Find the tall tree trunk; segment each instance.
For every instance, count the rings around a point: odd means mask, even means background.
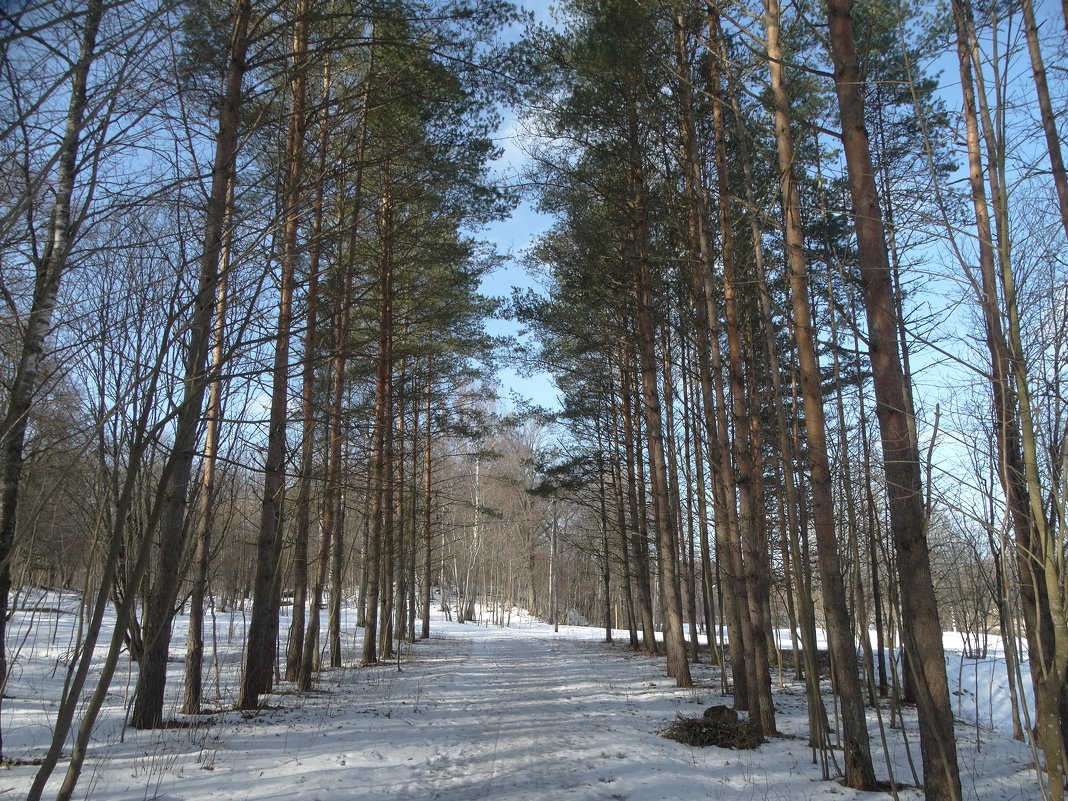
[[[9,668],[6,637],[9,614],[9,597],[12,586],[11,561],[17,525],[18,503],[26,435],[39,371],[63,275],[66,270],[77,227],[72,218],[72,200],[78,173],[79,142],[83,131],[87,102],[87,86],[91,66],[97,55],[96,49],[99,26],[105,7],[103,0],[91,0],[87,5],[77,60],[71,71],[71,91],[63,136],[56,159],[58,167],[54,188],[54,197],[44,250],[36,264],[32,302],[25,325],[15,374],[7,390],[7,403],[0,429],[0,591],[0,699],[7,682]],[[0,753],[2,753],[2,732],[0,732]]]
[[[771,690],[764,603],[768,588],[762,578],[764,570],[761,562],[767,559],[760,542],[761,513],[757,497],[757,474],[754,462],[755,449],[750,426],[751,387],[746,384],[738,294],[741,282],[733,246],[729,178],[726,151],[726,132],[723,103],[713,103],[713,123],[717,180],[717,214],[719,223],[728,352],[728,379],[730,383],[734,424],[733,452],[735,461],[737,492],[739,504],[737,531],[742,552],[741,568],[745,583],[748,621],[745,654],[751,719],[759,725],[764,734],[776,732]],[[719,93],[720,78],[715,65],[713,92]]]
[[[680,346],[680,365],[683,444],[683,456],[684,474],[687,484],[685,511],[686,529],[686,542],[683,550],[686,561],[684,583],[686,610],[689,630],[690,660],[695,663],[699,661],[699,643],[697,597],[697,539],[694,522],[695,495],[704,492],[704,483],[695,483],[694,468],[694,439],[698,436],[694,419],[690,412],[690,382],[691,370],[689,362],[690,349],[684,336]]]
[[[432,544],[433,540],[432,525],[432,478],[433,474],[432,451],[432,396],[434,365],[434,360],[432,356],[428,361],[424,390],[426,394],[424,412],[425,420],[424,427],[422,528],[424,550],[423,554],[422,601],[422,616],[421,639],[430,638],[430,620],[432,569]]]
[[[394,552],[396,532],[396,521],[394,503],[397,468],[397,456],[395,451],[393,330],[394,326],[393,203],[390,182],[390,168],[387,163],[381,202],[380,219],[380,245],[379,324],[381,329],[379,334],[378,373],[376,384],[376,409],[380,403],[381,418],[375,422],[383,426],[383,473],[380,481],[382,526],[379,541],[379,596],[378,655],[387,659],[392,655],[392,612],[394,600]]]
[[[683,535],[678,460],[676,441],[676,428],[674,415],[675,393],[668,326],[664,326],[661,338],[661,353],[665,443],[671,527],[675,535],[676,547],[672,557],[676,562],[676,590],[682,603],[680,610],[684,618],[693,597],[693,578],[692,565],[688,564],[686,542],[692,543],[692,536],[684,542]],[[692,614],[689,618],[690,634],[690,652],[693,662],[697,660],[696,646],[697,638],[695,618]]]
[[[385,552],[384,541],[391,537],[392,499],[391,491],[392,477],[392,359],[391,352],[393,317],[392,302],[393,283],[392,272],[392,255],[388,249],[392,228],[390,199],[387,185],[383,190],[379,212],[380,244],[378,287],[378,351],[376,360],[375,413],[375,443],[372,466],[371,528],[367,555],[368,569],[367,618],[363,644],[362,661],[365,665],[377,663],[379,654],[379,607],[384,593],[392,593],[392,589],[381,581]]]
[[[703,416],[703,407],[694,411],[693,433],[695,481],[699,527],[702,586],[702,598],[711,664],[725,668],[725,661],[721,652],[722,635],[714,613],[713,586],[715,579],[711,556],[712,552],[709,525],[711,519],[707,499],[707,483],[705,469],[705,448],[698,416]],[[725,676],[726,671],[721,669],[721,675]]]
[[[209,228],[202,257],[184,370],[184,393],[176,424],[172,449],[176,459],[174,470],[158,490],[164,498],[153,582],[147,604],[142,630],[144,644],[131,719],[133,728],[154,728],[163,722],[164,691],[174,609],[178,590],[179,571],[186,539],[188,492],[196,450],[197,429],[200,421],[208,377],[206,366],[211,343],[220,258],[236,147],[236,128],[249,20],[251,9],[244,3],[237,7],[231,45],[231,65],[227,77],[222,108],[227,110],[226,118],[220,111],[219,135],[208,216]],[[223,156],[230,160],[224,166],[218,163]]]
[[[941,631],[927,547],[919,455],[907,415],[909,390],[903,374],[897,339],[894,298],[878,196],[864,116],[864,83],[858,68],[848,0],[828,0],[831,51],[855,224],[867,322],[869,345],[892,526],[901,585],[910,591],[901,593],[904,641],[917,686],[917,698],[925,793],[930,801],[960,801],[961,790]]]
[[[397,393],[395,418],[397,444],[394,462],[394,511],[395,530],[394,541],[394,572],[396,589],[391,614],[394,621],[393,628],[393,639],[399,642],[405,638],[406,599],[407,590],[405,582],[407,570],[405,557],[407,548],[406,527],[406,516],[404,512],[405,494],[405,453],[406,431],[405,406],[407,401],[405,390],[405,358],[398,361],[397,376]]]
[[[219,281],[217,287],[211,363],[211,380],[205,412],[205,437],[203,465],[200,487],[198,526],[193,547],[189,621],[188,625],[183,707],[183,714],[199,714],[201,708],[204,642],[203,630],[210,564],[210,553],[214,521],[216,472],[222,419],[224,383],[220,374],[225,356],[225,334],[228,294],[227,274],[229,267],[230,244],[228,239],[220,257]],[[232,208],[233,186],[232,180],[227,195],[227,209]]]
[[[653,503],[653,518],[661,567],[660,586],[668,676],[675,678],[678,687],[692,686],[683,633],[681,601],[677,568],[677,538],[672,526],[670,491],[656,363],[656,339],[654,317],[652,280],[648,252],[648,236],[642,170],[635,154],[637,147],[637,130],[636,111],[631,110],[631,157],[628,181],[629,197],[630,230],[636,299],[635,313],[638,333],[638,351],[643,409],[646,426],[650,480]]]
[[[835,529],[835,518],[818,356],[815,349],[805,254],[800,199],[794,169],[794,148],[791,130],[791,102],[786,87],[780,38],[780,9],[778,0],[766,0],[766,25],[768,62],[784,219],[785,248],[793,311],[794,336],[797,352],[801,393],[807,439],[812,508],[811,515],[815,533],[829,648],[835,671],[835,687],[841,699],[845,774],[845,783],[856,790],[875,790],[875,778],[870,749],[862,690],[857,670],[855,637],[849,616],[845,588],[839,565],[839,549]]]
[[[712,475],[717,524],[716,530],[718,561],[731,586],[724,598],[729,636],[735,707],[741,710],[749,709],[749,684],[746,667],[745,648],[748,626],[746,593],[742,576],[740,552],[736,550],[738,526],[734,473],[726,440],[728,431],[718,339],[719,335],[714,301],[713,258],[708,226],[705,182],[702,173],[693,109],[693,88],[687,78],[689,57],[683,18],[675,12],[675,59],[677,72],[685,84],[680,93],[679,120],[683,143],[683,174],[687,199],[687,225],[691,271],[691,287],[696,319],[696,348],[709,463]]]
[[[347,354],[355,267],[355,245],[360,214],[362,163],[361,158],[354,189],[352,212],[350,216],[347,254],[338,262],[340,291],[331,335],[330,388],[330,404],[328,416],[326,468],[324,478],[319,555],[310,600],[308,623],[302,647],[301,668],[297,679],[300,691],[311,690],[312,674],[318,668],[319,638],[321,623],[321,611],[339,517],[343,429],[342,415],[346,375]]]
[[[802,572],[798,539],[802,533],[799,521],[795,449],[786,415],[788,397],[782,386],[782,371],[776,340],[776,324],[772,315],[771,299],[766,275],[760,218],[753,188],[755,184],[747,140],[748,136],[737,101],[738,93],[731,76],[718,13],[708,13],[710,38],[714,50],[710,65],[713,102],[722,108],[729,108],[733,116],[739,160],[743,170],[743,181],[750,228],[759,325],[763,332],[781,460],[782,483],[781,506],[783,567],[787,584],[787,596],[790,619],[794,621],[791,567],[792,563],[799,575],[807,575],[807,568]],[[804,583],[798,579],[796,583],[801,612],[801,628],[806,660],[811,662],[808,674],[809,686],[810,736],[819,741],[818,732],[827,731],[826,714],[820,695],[816,657],[814,614],[809,593],[804,591]],[[759,422],[754,415],[753,423]]]
[[[317,413],[315,391],[315,365],[317,353],[319,272],[322,249],[322,228],[329,127],[330,89],[330,75],[328,62],[324,66],[321,128],[319,142],[319,159],[316,171],[313,217],[309,234],[310,243],[306,321],[302,370],[301,409],[301,464],[298,479],[298,490],[294,523],[292,616],[287,649],[285,679],[293,683],[300,680],[306,628],[308,591],[309,547],[311,538],[312,482],[316,452]],[[317,607],[311,614],[318,614]]]
[[[642,628],[642,646],[647,653],[656,654],[658,650],[655,632],[651,595],[651,582],[647,555],[645,518],[642,505],[639,501],[637,470],[636,440],[632,413],[633,403],[633,390],[629,363],[620,366],[620,406],[623,428],[624,454],[627,472],[627,497],[631,521],[631,538],[635,569],[635,586]]]
[[[278,601],[282,536],[282,513],[285,485],[285,453],[293,302],[296,289],[297,238],[301,212],[305,128],[308,0],[299,0],[294,12],[291,48],[290,107],[286,147],[286,171],[283,189],[283,234],[279,301],[264,475],[263,495],[256,552],[257,558],[254,586],[254,605],[248,629],[248,641],[238,703],[239,709],[254,709],[260,695],[270,689],[276,653],[278,625]]]
[[[1066,237],[1068,237],[1068,178],[1063,157],[1043,59],[1033,4],[1033,0],[1019,0],[1024,19],[1024,28],[1040,112],[1060,214],[1062,226]],[[1064,19],[1068,26],[1068,13]]]

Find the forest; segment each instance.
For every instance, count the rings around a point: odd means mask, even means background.
[[[678,689],[700,686],[692,668],[713,665],[725,696],[761,739],[778,736],[776,685],[792,674],[805,694],[808,743],[829,777],[856,791],[887,791],[872,721],[914,709],[917,787],[932,801],[964,798],[944,637],[952,631],[972,661],[1003,650],[1012,737],[1031,748],[1033,797],[1063,799],[1068,779],[1068,597],[1065,576],[1068,475],[1068,124],[1068,2],[1023,0],[560,0],[528,10],[504,0],[9,0],[0,7],[0,752],[5,767],[32,772],[33,801],[62,773],[57,799],[74,797],[105,701],[120,693],[130,731],[162,731],[226,709],[252,715],[288,693],[311,696],[338,671],[378,669],[432,634],[431,622],[508,627],[520,610],[554,626],[587,625],[651,658]],[[46,736],[27,744],[17,724],[20,687],[44,630],[61,614],[73,615],[72,641],[54,661]],[[219,699],[218,614],[245,614],[232,694]],[[527,243],[508,251],[492,234],[534,210],[550,222]],[[507,400],[503,369],[553,380],[544,397]],[[510,295],[486,291],[491,275],[515,274]]]

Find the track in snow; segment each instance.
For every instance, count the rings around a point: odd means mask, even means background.
[[[405,795],[464,801],[503,799],[557,798],[580,791],[584,799],[621,799],[627,796],[612,791],[621,754],[590,746],[591,741],[600,742],[619,720],[615,704],[606,705],[605,688],[608,677],[599,674],[597,660],[581,652],[579,644],[564,640],[550,640],[513,634],[507,630],[488,637],[478,630],[465,663],[428,695],[434,699],[424,727],[413,721],[426,738],[425,776],[420,769],[395,792],[399,798]]]

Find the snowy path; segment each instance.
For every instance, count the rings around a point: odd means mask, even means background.
[[[557,798],[580,790],[583,798],[608,799],[626,797],[612,791],[618,756],[590,748],[590,740],[599,741],[612,730],[617,709],[605,703],[605,677],[598,675],[596,661],[582,654],[574,641],[541,639],[526,635],[475,639],[465,663],[436,693],[425,729],[424,766],[413,766],[413,775],[392,789],[395,797],[438,798],[459,800]]]
[[[604,658],[603,646],[552,634],[546,627],[522,630],[443,625],[445,632],[416,647],[414,663],[348,671],[339,686],[305,698],[283,697],[284,708],[265,710],[254,717],[225,726],[211,747],[188,755],[191,766],[160,778],[157,797],[169,799],[303,799],[314,801],[397,798],[454,801],[563,799],[680,799],[678,768],[691,777],[696,763],[691,750],[660,738],[650,724],[650,703],[660,709],[654,719],[664,726],[672,720],[680,701],[647,659]],[[683,693],[690,714],[698,714],[709,694]]]
[[[663,674],[663,660],[633,654],[625,646],[605,646],[599,630],[565,627],[557,635],[545,624],[525,620],[505,629],[435,621],[434,635],[401,663],[326,672],[316,692],[299,696],[285,691],[265,699],[269,705],[256,713],[223,712],[205,717],[193,728],[146,732],[120,730],[126,696],[116,687],[114,711],[98,730],[78,795],[95,801],[376,801],[394,799],[458,801],[679,801],[683,799],[851,801],[889,797],[858,793],[822,779],[803,737],[774,738],[756,751],[693,749],[665,739],[657,734],[680,713],[696,717],[709,705],[725,702],[708,665],[694,665],[699,688],[679,691]],[[1035,798],[1034,778],[1026,767],[1030,755],[1020,745],[986,733],[982,749],[961,748],[967,796],[982,801]],[[799,687],[778,692],[776,702],[781,730],[801,734],[808,720]],[[0,770],[0,798],[25,796],[34,768]],[[360,644],[350,636],[345,662],[352,665]],[[180,664],[175,663],[169,690],[178,697]],[[899,780],[907,776],[902,753],[894,753]],[[901,793],[902,801],[918,801],[922,793],[912,788]],[[224,699],[233,689],[234,674],[221,687]],[[27,735],[35,728],[28,725],[7,730]]]

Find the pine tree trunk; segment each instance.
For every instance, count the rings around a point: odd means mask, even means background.
[[[642,629],[642,647],[647,653],[654,654],[658,653],[651,598],[651,581],[645,544],[647,540],[643,507],[639,500],[635,428],[632,415],[633,391],[629,364],[620,366],[620,406],[623,428],[624,453],[627,469],[627,495],[631,521],[631,539],[635,570],[635,586]]]
[[[615,521],[619,536],[619,544],[623,573],[622,580],[627,613],[631,648],[638,650],[640,643],[637,630],[637,616],[635,610],[634,589],[636,580],[633,574],[626,516],[627,496],[623,488],[622,467],[621,462],[625,457],[621,442],[621,429],[622,423],[617,396],[614,385],[609,394],[610,419],[612,423],[612,449],[610,461],[614,495]],[[610,364],[607,369],[612,369]]]
[[[909,590],[901,594],[903,617],[902,626],[907,656],[917,679],[917,703],[924,770],[924,791],[930,801],[960,801],[961,789],[942,638],[927,548],[919,455],[907,415],[909,390],[902,371],[898,345],[894,298],[878,196],[864,118],[864,84],[858,69],[848,0],[828,0],[828,12],[832,56],[855,224],[862,282],[867,318],[868,338],[894,540],[897,553],[900,583]]]
[[[292,616],[287,649],[285,679],[291,682],[300,682],[302,668],[307,615],[309,556],[311,533],[311,489],[316,448],[317,413],[315,391],[315,363],[317,354],[319,273],[322,249],[322,235],[330,104],[330,69],[324,65],[321,128],[319,142],[319,161],[317,166],[313,217],[310,232],[309,272],[302,375],[301,403],[302,407],[301,459],[294,525]],[[319,614],[316,607],[310,614]]]
[[[711,542],[709,528],[710,517],[707,499],[707,492],[702,489],[696,492],[699,527],[702,586],[702,599],[711,663],[725,669],[725,661],[721,652],[722,633],[719,628],[714,612],[713,593],[713,585],[715,578],[711,556]],[[693,432],[694,440],[694,463],[695,485],[698,489],[708,487],[706,480],[704,446],[702,440],[701,426],[695,419]],[[695,417],[703,415],[703,408],[695,411]],[[721,675],[725,675],[726,671],[721,669]]]
[[[705,484],[695,482],[693,472],[694,460],[694,441],[699,434],[695,431],[695,422],[691,413],[691,387],[688,343],[684,337],[680,347],[681,404],[683,413],[683,453],[684,475],[687,485],[685,512],[686,528],[686,543],[684,548],[685,568],[684,586],[686,610],[689,628],[690,660],[695,663],[700,660],[699,647],[697,583],[697,534],[695,528],[695,495],[702,493]]]
[[[637,327],[641,393],[646,429],[654,525],[661,568],[660,585],[668,675],[674,678],[678,687],[692,686],[683,633],[681,601],[678,578],[676,533],[672,526],[670,491],[656,363],[656,340],[654,319],[652,280],[648,254],[648,235],[640,164],[635,157],[637,124],[632,111],[631,132],[631,161],[628,181],[632,255],[636,298],[635,316]]]
[[[200,486],[200,505],[198,526],[193,547],[189,621],[188,625],[183,706],[183,714],[199,714],[201,708],[204,642],[203,630],[210,564],[210,553],[214,520],[216,474],[221,427],[223,382],[220,374],[225,356],[225,334],[228,294],[227,280],[230,246],[227,241],[220,258],[220,274],[216,295],[215,320],[213,333],[211,381],[207,406],[205,410],[205,426],[204,463]],[[232,180],[227,195],[227,209],[232,208],[233,186]]]
[[[397,411],[394,415],[396,422],[395,486],[394,498],[395,544],[395,581],[396,589],[392,611],[393,623],[393,640],[399,642],[405,638],[406,602],[406,552],[407,546],[405,504],[405,459],[406,423],[404,410],[406,402],[405,391],[405,361],[403,357],[399,362],[397,370]]]
[[[807,438],[813,520],[830,655],[835,668],[835,686],[841,701],[846,786],[867,792],[876,788],[861,685],[858,675],[854,631],[850,620],[843,578],[839,566],[839,549],[835,528],[835,518],[818,356],[815,350],[800,201],[794,170],[794,149],[791,129],[790,98],[787,94],[780,41],[780,12],[778,0],[766,0],[766,23],[768,62],[784,219],[785,248],[793,312],[794,337],[797,353],[801,393]]]
[[[424,429],[422,530],[424,551],[423,555],[422,618],[421,638],[426,639],[430,637],[430,619],[432,571],[432,544],[433,540],[432,525],[432,396],[434,361],[432,357],[428,361],[426,378],[424,390],[426,395],[424,414],[425,418]]]
[[[727,426],[715,307],[713,300],[712,251],[708,228],[704,185],[693,111],[692,88],[687,81],[680,94],[679,119],[683,145],[683,175],[687,199],[687,226],[691,267],[691,287],[696,318],[696,347],[710,470],[712,474],[717,522],[717,552],[730,586],[724,597],[729,636],[735,707],[740,710],[749,709],[749,687],[745,649],[748,627],[742,615],[747,606],[740,556],[731,543],[736,543],[738,529],[736,496],[729,448],[726,444]],[[687,74],[689,61],[682,17],[675,15],[675,63],[681,77]]]
[[[393,318],[392,305],[392,257],[388,249],[391,226],[388,186],[383,189],[379,219],[381,234],[378,285],[378,351],[376,360],[375,413],[375,446],[372,465],[371,529],[366,557],[368,565],[368,588],[366,602],[367,618],[363,644],[362,663],[374,664],[378,661],[380,645],[379,606],[385,593],[392,594],[392,589],[382,581],[383,565],[387,557],[386,540],[392,537],[391,520],[393,514],[391,488],[392,478],[392,418],[391,395],[392,366],[391,347]],[[382,626],[386,626],[386,619],[382,619]]]
[[[715,157],[717,176],[717,214],[719,222],[728,351],[728,379],[730,384],[734,425],[733,453],[735,462],[738,505],[737,532],[742,553],[734,568],[740,569],[746,588],[746,606],[740,613],[748,617],[745,641],[746,680],[751,718],[766,735],[775,732],[774,706],[772,702],[764,604],[768,589],[764,580],[762,564],[767,558],[761,543],[760,528],[762,524],[758,500],[758,477],[754,461],[756,450],[752,437],[749,388],[746,383],[738,295],[740,282],[734,253],[726,147],[726,136],[722,102],[713,105]],[[718,92],[719,73],[713,78]]]
[[[223,229],[236,149],[236,130],[250,10],[248,3],[242,3],[236,11],[231,60],[220,114],[219,135],[208,216],[208,230],[202,259],[185,366],[184,393],[176,424],[172,449],[175,466],[166,483],[161,483],[159,491],[164,499],[153,581],[146,608],[142,631],[144,645],[130,722],[134,728],[154,728],[162,724],[164,693],[174,608],[178,590],[179,573],[187,532],[186,514],[193,461],[197,453],[196,442],[208,377],[206,369],[212,334],[220,258],[223,245]],[[220,158],[228,158],[228,163],[220,164]]]
[[[387,660],[392,655],[392,613],[394,598],[394,573],[395,515],[394,500],[396,481],[396,461],[394,433],[394,385],[393,344],[394,311],[393,246],[393,214],[389,168],[386,164],[380,211],[380,231],[379,338],[378,371],[376,386],[376,408],[380,408],[381,418],[375,423],[383,426],[383,441],[382,474],[380,483],[382,524],[378,546],[379,599],[378,656]]]
[[[1043,131],[1045,135],[1052,174],[1064,233],[1068,238],[1068,178],[1061,150],[1060,142],[1038,35],[1038,29],[1032,0],[1019,0],[1024,19],[1024,28],[1040,112]],[[1066,25],[1068,27],[1068,14],[1065,15]]]
[[[693,579],[692,566],[688,564],[686,544],[682,539],[683,531],[681,523],[679,471],[675,432],[676,428],[674,415],[675,394],[670,342],[665,325],[661,338],[661,354],[665,443],[671,527],[675,535],[675,550],[671,557],[676,561],[676,592],[681,599],[680,614],[687,618],[685,612],[693,603]],[[688,649],[692,660],[697,661],[696,645],[697,634],[693,615],[689,615],[690,636]],[[692,543],[692,536],[688,541]]]
[[[285,485],[285,455],[293,302],[296,291],[297,238],[301,215],[305,122],[308,0],[299,0],[294,14],[291,53],[291,97],[286,149],[286,171],[283,189],[283,212],[284,218],[279,301],[264,475],[263,495],[257,543],[253,609],[248,629],[246,653],[238,703],[238,709],[255,709],[260,696],[271,688],[277,645],[283,498]]]

